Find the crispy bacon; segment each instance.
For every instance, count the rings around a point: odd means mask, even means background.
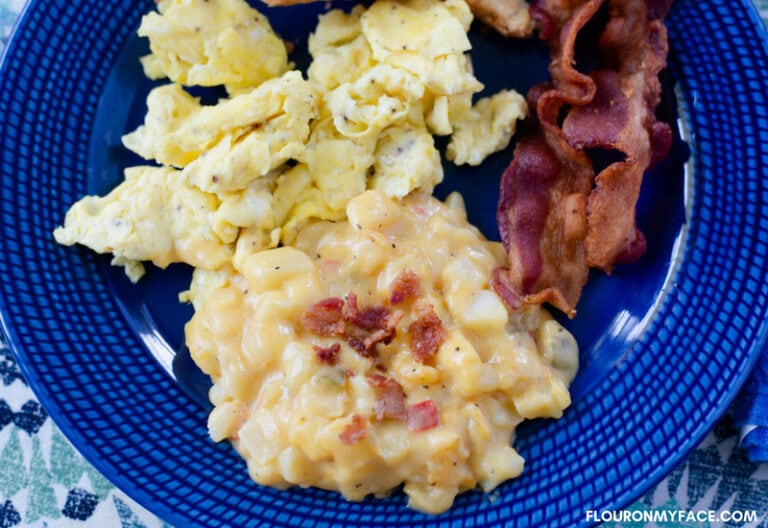
[[[439,425],[439,416],[437,406],[433,400],[429,399],[407,407],[406,412],[406,423],[409,430],[416,432],[431,429]]]
[[[371,348],[375,347],[378,343],[389,344],[396,335],[396,326],[405,314],[402,311],[398,310],[397,311],[388,313],[386,318],[383,323],[383,327],[375,330],[363,341],[364,347]]]
[[[502,176],[497,217],[501,236],[510,258],[510,269],[495,271],[493,285],[509,308],[516,296],[524,304],[549,302],[572,317],[591,266],[610,273],[615,264],[634,261],[645,252],[645,239],[635,223],[635,209],[644,172],[668,153],[672,135],[668,125],[656,121],[654,110],[660,99],[659,73],[666,63],[667,39],[662,19],[672,0],[534,0],[530,10],[551,50],[550,82],[532,88],[527,98],[535,110],[527,136],[517,143],[512,162]],[[577,43],[587,25],[604,5],[609,18],[597,42],[602,63],[588,74],[577,70],[575,62]],[[609,163],[601,170],[590,155],[595,151],[613,153]]]
[[[421,282],[420,278],[416,273],[409,269],[403,269],[394,280],[391,286],[390,304],[397,305],[410,298],[417,298],[421,292]]]
[[[384,306],[376,305],[359,309],[357,296],[354,292],[350,292],[347,297],[347,310],[344,318],[348,324],[345,330],[345,339],[347,343],[365,357],[374,358],[378,355],[376,347],[379,343],[389,344],[395,336],[397,324],[404,315],[401,311],[392,312]]]
[[[345,328],[343,309],[344,303],[343,299],[337,298],[327,298],[312,305],[306,310],[301,319],[301,321],[305,328],[318,335],[329,337],[343,335]]]
[[[366,345],[366,340],[369,334],[365,330],[355,326],[348,326],[344,335],[344,339],[347,344],[365,358],[374,359],[378,358],[378,352],[375,347],[370,347]]]
[[[366,421],[361,415],[356,414],[351,417],[351,422],[345,426],[343,430],[339,435],[341,442],[346,445],[352,445],[357,443],[367,435],[367,425]]]
[[[332,365],[336,365],[338,362],[338,356],[341,348],[339,343],[334,343],[326,347],[314,345],[313,348],[316,354],[317,359],[322,363]]]
[[[361,310],[358,306],[358,300],[357,296],[354,292],[350,292],[347,297],[347,310],[344,318],[349,322],[365,330],[369,331],[384,328],[390,311],[385,307],[381,305],[376,305],[365,308]]]
[[[427,361],[436,354],[440,346],[444,341],[446,337],[446,332],[438,315],[435,313],[432,305],[428,304],[418,306],[417,310],[419,317],[409,325],[409,341],[410,347],[416,360],[422,363]]]
[[[522,300],[518,295],[515,288],[509,282],[512,275],[508,269],[497,268],[492,271],[490,282],[491,288],[498,294],[508,311],[513,312],[519,309],[522,304]]]
[[[358,305],[358,297],[353,291],[347,295],[346,309],[344,300],[339,298],[328,298],[311,305],[304,313],[301,320],[306,329],[318,335],[328,337],[340,337],[351,347],[365,357],[373,359],[379,355],[376,346],[380,343],[389,344],[396,335],[397,325],[404,315],[402,311],[391,311],[380,304],[361,309]],[[336,365],[339,343],[326,347],[314,346],[318,359],[322,362]]]
[[[624,161],[609,165],[595,177],[596,187],[589,197],[587,217],[588,229],[586,241],[589,264],[610,272],[617,261],[627,261],[643,254],[646,243],[635,223],[635,209],[644,173],[665,147],[651,144],[654,139],[671,137],[671,133],[659,134],[659,128],[670,128],[666,124],[657,122],[654,111],[660,100],[661,86],[658,75],[666,64],[667,48],[666,30],[661,20],[648,18],[651,13],[644,2],[612,2],[608,3],[612,15],[600,39],[600,46],[613,70],[599,70],[591,74],[599,93],[604,94],[601,105],[621,109],[610,112],[612,127],[603,127],[607,132],[600,137],[591,137],[585,132],[588,125],[580,127],[569,125],[568,121],[576,111],[589,113],[588,106],[570,113],[563,126],[564,132],[573,145],[591,140],[591,147],[615,149],[625,155]],[[666,12],[654,1],[653,13]],[[665,142],[668,152],[669,142]]]
[[[387,419],[400,420],[404,420],[406,416],[405,395],[402,386],[393,378],[377,374],[369,374],[366,377],[370,385],[376,389],[377,397],[375,412],[377,420]]]
[[[491,283],[509,309],[514,310],[522,304],[537,304],[548,302],[570,315],[575,314],[575,305],[588,276],[588,269],[584,246],[585,226],[586,192],[580,188],[588,175],[582,166],[571,164],[570,168],[559,161],[542,134],[523,138],[517,145],[513,161],[502,176],[498,221],[505,247],[510,257],[509,270],[494,270]],[[580,178],[567,178],[567,174],[576,172]]]

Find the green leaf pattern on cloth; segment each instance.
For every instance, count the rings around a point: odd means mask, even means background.
[[[18,434],[21,431],[12,431],[9,435],[4,447],[0,449],[0,498],[6,498],[11,497],[27,487],[29,478],[23,462],[23,454]]]
[[[44,518],[55,518],[59,516],[59,508],[57,504],[56,496],[52,485],[54,481],[50,471],[46,465],[40,445],[40,436],[35,436],[32,440],[33,449],[29,472],[29,479],[27,505],[25,517],[26,522],[32,523]]]

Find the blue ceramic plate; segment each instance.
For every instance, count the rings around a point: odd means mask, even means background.
[[[151,269],[138,286],[131,285],[106,259],[81,248],[58,247],[51,236],[69,205],[86,193],[104,193],[119,181],[122,167],[138,162],[120,146],[119,136],[141,122],[149,84],[143,78],[137,61],[147,44],[134,36],[141,15],[154,6],[153,1],[31,0],[5,54],[0,79],[0,304],[3,328],[28,380],[53,419],[75,445],[109,479],[154,513],[177,526],[385,526],[420,525],[461,527],[513,523],[517,526],[572,526],[586,523],[585,511],[622,508],[656,483],[698,444],[733,399],[766,339],[768,315],[768,210],[767,35],[750,1],[677,0],[668,18],[671,48],[661,115],[679,131],[671,157],[645,178],[637,220],[650,242],[644,259],[611,275],[594,274],[570,327],[581,344],[582,368],[573,386],[573,404],[562,420],[533,422],[520,429],[515,445],[528,462],[522,478],[504,484],[488,496],[473,491],[459,497],[450,512],[432,518],[406,509],[404,495],[349,504],[333,493],[311,489],[280,491],[259,487],[249,480],[244,464],[228,445],[216,445],[206,437],[206,412],[167,374],[190,310],[175,299],[190,278],[188,268]],[[536,41],[510,42],[475,29],[472,35],[477,76],[493,91],[505,85],[523,91],[546,76],[547,51]],[[450,171],[438,194],[457,188],[465,193],[471,218],[491,237],[498,237],[493,217],[499,177],[512,151],[494,155],[477,171]],[[276,30],[301,48],[322,4],[268,11]]]

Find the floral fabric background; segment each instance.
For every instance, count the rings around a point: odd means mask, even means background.
[[[51,527],[146,528],[169,527],[118,490],[77,453],[50,419],[27,385],[6,345],[0,335],[0,528]],[[768,466],[750,463],[738,446],[738,431],[727,414],[716,428],[694,452],[662,482],[630,507],[628,511],[755,511],[758,519],[749,526],[768,527]],[[0,0],[0,50],[4,47],[14,24],[26,0]],[[676,523],[662,526],[744,526],[739,524],[695,522],[688,524]],[[768,0],[754,0],[764,20],[768,20]],[[640,524],[608,523],[604,526],[639,526]]]

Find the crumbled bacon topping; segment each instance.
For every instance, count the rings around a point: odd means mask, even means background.
[[[408,406],[406,410],[406,423],[409,430],[416,432],[431,429],[439,425],[439,416],[437,406],[433,400],[429,399],[416,404]]]
[[[339,435],[341,442],[346,445],[352,445],[357,443],[367,435],[367,425],[366,421],[361,415],[356,414],[351,417],[351,422],[345,426],[344,430]]]
[[[301,321],[306,328],[316,334],[328,337],[339,336],[344,334],[345,324],[343,311],[344,303],[343,299],[337,298],[328,298],[311,305],[303,315]]]
[[[391,286],[391,292],[390,302],[393,306],[397,305],[410,298],[417,298],[421,293],[421,282],[420,278],[416,273],[409,269],[403,269],[394,280]]]
[[[365,357],[374,359],[379,355],[376,348],[379,343],[389,344],[396,335],[396,326],[405,314],[401,311],[392,311],[381,305],[375,305],[362,308],[358,306],[358,297],[354,292],[350,292],[347,297],[345,311],[345,300],[338,298],[328,298],[311,305],[303,315],[301,321],[306,329],[320,336],[333,337],[340,337],[351,347]],[[325,363],[328,356],[338,354],[330,350],[319,352],[318,358]]]
[[[389,315],[389,311],[386,307],[379,305],[370,306],[360,309],[358,305],[358,297],[354,292],[350,292],[347,297],[347,310],[344,318],[349,322],[365,330],[371,331],[384,328],[386,320]]]
[[[404,420],[406,416],[405,395],[402,386],[395,379],[377,374],[369,374],[366,377],[370,385],[376,389],[377,398],[376,403],[376,416],[377,420],[387,419]]]
[[[424,363],[436,354],[440,346],[444,341],[446,337],[446,332],[439,317],[430,303],[425,305],[420,305],[417,309],[419,316],[409,327],[409,331],[410,347],[417,361]]]
[[[356,294],[350,292],[347,297],[347,309],[345,315],[346,325],[345,339],[347,343],[365,357],[374,358],[378,355],[376,347],[379,343],[389,344],[396,335],[396,325],[404,315],[401,311],[393,312],[381,305],[375,305],[367,307],[361,309],[358,305],[358,299]]]
[[[364,344],[367,348],[372,348],[379,343],[389,344],[396,335],[396,326],[405,314],[401,311],[397,311],[388,313],[382,328],[378,328],[365,339]]]
[[[326,347],[314,345],[313,348],[316,354],[317,359],[322,363],[332,365],[336,365],[338,362],[338,356],[341,348],[339,343],[334,343]]]

